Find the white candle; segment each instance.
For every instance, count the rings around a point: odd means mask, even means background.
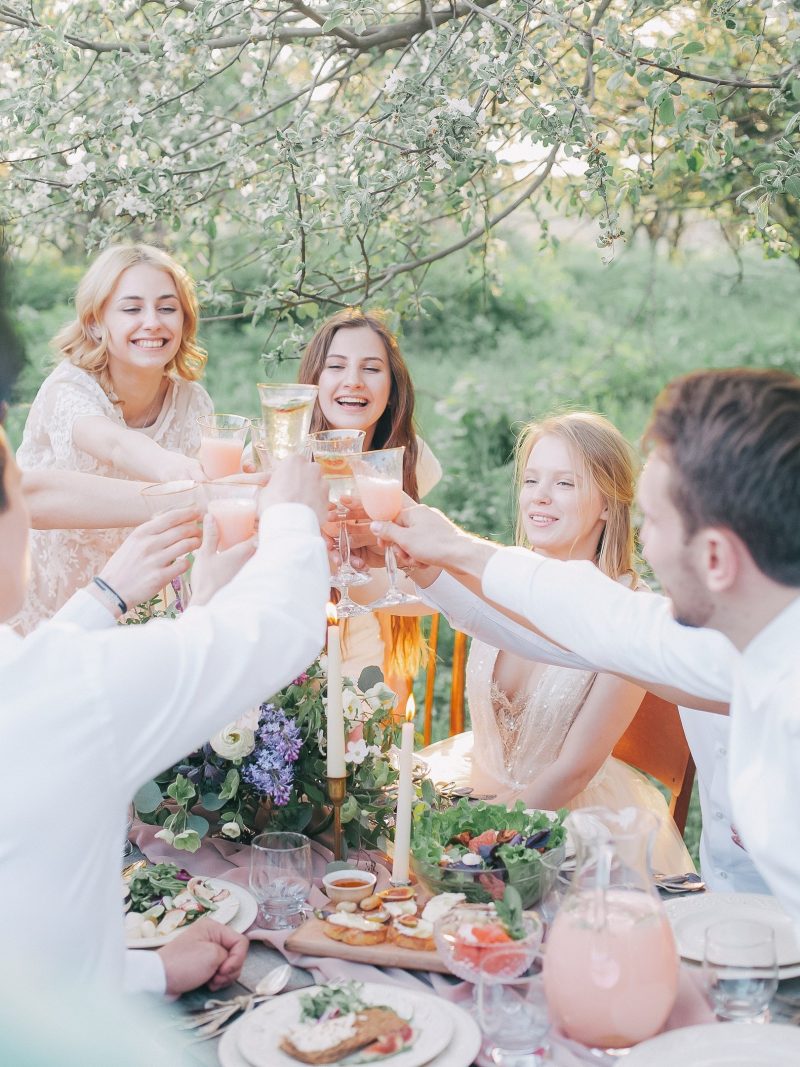
[[[414,728],[413,719],[415,712],[414,698],[410,695],[406,709],[406,721],[401,728],[401,742],[398,765],[399,773],[395,828],[393,863],[391,881],[397,885],[409,882],[410,840],[413,798],[413,770]]]
[[[345,757],[345,729],[342,702],[342,660],[338,621],[334,604],[328,603],[327,654],[327,744],[326,748],[328,777],[342,777],[346,775]]]

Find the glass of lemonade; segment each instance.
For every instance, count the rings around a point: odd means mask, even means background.
[[[208,479],[214,480],[236,474],[241,472],[242,454],[247,434],[250,427],[250,420],[242,416],[226,414],[215,414],[197,417],[201,432],[199,459]]]

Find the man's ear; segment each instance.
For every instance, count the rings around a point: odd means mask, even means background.
[[[717,594],[726,592],[733,586],[740,571],[740,561],[739,557],[740,547],[738,540],[729,529],[717,527],[709,527],[702,531],[701,560],[706,580],[706,586],[709,592]]]

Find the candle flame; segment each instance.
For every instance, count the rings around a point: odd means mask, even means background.
[[[405,715],[405,720],[409,722],[413,721],[416,710],[415,700],[414,700],[413,694],[409,696],[406,706]]]
[[[326,613],[328,625],[334,626],[338,625],[338,617],[336,608],[333,602],[328,602],[326,606]]]

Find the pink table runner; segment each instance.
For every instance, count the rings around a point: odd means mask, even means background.
[[[291,931],[271,932],[253,926],[246,934],[252,940],[263,941],[278,950],[291,964],[310,971],[315,981],[322,984],[334,980],[354,980],[398,985],[428,993],[433,989],[436,994],[456,1004],[462,1003],[472,1015],[472,985],[465,982],[454,983],[450,977],[433,972],[412,972],[397,968],[380,968],[332,958],[313,957],[288,950],[284,945]],[[134,822],[130,838],[151,862],[172,862],[190,868],[194,874],[225,879],[248,888],[250,847],[216,838],[206,839],[196,853],[177,852],[164,842],[155,838],[156,827]],[[699,971],[682,964],[677,1001],[664,1029],[669,1030],[715,1021],[701,989]],[[588,1063],[613,1065],[617,1060],[592,1054],[583,1046],[551,1031],[551,1063],[558,1067],[579,1067]],[[314,907],[325,907],[330,902],[320,888],[327,864],[334,858],[331,851],[316,841],[311,841],[314,884],[308,902]],[[389,886],[389,872],[382,864],[374,862],[378,890]],[[490,1067],[491,1061],[483,1050],[475,1062],[482,1067]]]

